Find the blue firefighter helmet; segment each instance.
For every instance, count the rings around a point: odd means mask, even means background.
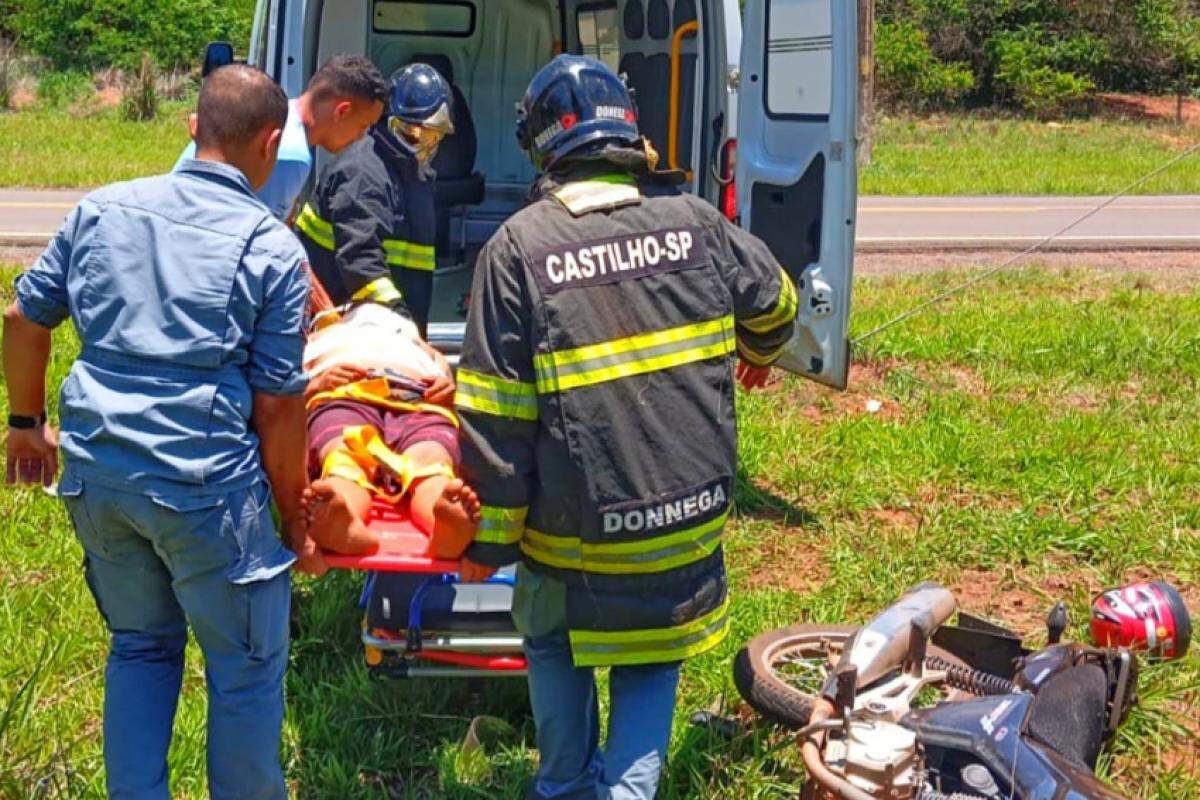
[[[414,154],[419,164],[427,164],[432,160],[443,137],[454,132],[452,117],[453,96],[449,84],[437,70],[427,64],[413,63],[393,74],[387,127],[398,143]]]
[[[452,114],[453,95],[450,86],[440,73],[430,65],[415,62],[403,68],[393,75],[389,116],[409,124],[426,126],[448,133],[453,133]]]
[[[522,149],[526,150],[537,169],[546,169],[565,156],[595,142],[610,140],[630,144],[638,141],[637,113],[632,96],[624,81],[607,65],[594,58],[564,54],[554,58],[535,75],[517,107],[517,137]]]

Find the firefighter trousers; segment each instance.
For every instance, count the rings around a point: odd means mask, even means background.
[[[594,668],[574,666],[561,607],[561,583],[520,568],[514,602],[514,617],[525,638],[530,694],[540,758],[539,771],[527,789],[526,800],[653,800],[666,762],[681,662],[610,668],[607,741],[603,750],[600,746],[600,714]],[[562,622],[546,631],[545,621]],[[542,628],[534,635],[529,635],[529,628]]]

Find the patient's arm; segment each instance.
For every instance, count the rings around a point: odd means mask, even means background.
[[[348,364],[339,364],[314,376],[309,382],[305,392],[306,399],[319,393],[333,390],[343,385],[366,379],[369,375],[369,371],[364,368]]]
[[[427,378],[428,385],[424,393],[423,398],[426,402],[447,407],[452,407],[456,388],[449,365],[442,353],[423,340],[417,339],[418,344],[434,361],[440,373]]]

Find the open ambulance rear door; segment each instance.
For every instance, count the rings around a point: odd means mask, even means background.
[[[777,365],[835,388],[845,388],[850,355],[847,334],[850,309],[857,191],[856,152],[857,54],[856,3],[852,0],[746,0],[737,93],[737,137],[736,166],[737,206],[742,226],[764,240],[793,278],[800,297],[797,335]]]

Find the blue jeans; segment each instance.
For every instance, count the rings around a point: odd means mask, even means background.
[[[161,800],[168,797],[167,756],[182,678],[189,622],[204,655],[208,692],[208,780],[213,800],[272,800],[287,796],[278,754],[283,716],[283,681],[288,654],[290,589],[287,569],[295,557],[279,543],[269,509],[270,492],[264,484],[218,496],[148,497],[64,477],[60,490],[85,553],[85,578],[112,636],[105,682],[104,751],[109,797],[115,800]]]
[[[600,723],[594,669],[574,666],[566,630],[564,586],[556,580],[536,574],[520,566],[514,598],[514,621],[524,638],[531,701],[540,756],[539,771],[527,790],[527,800],[653,800],[666,761],[681,663],[611,667],[608,737],[603,753],[599,746]]]

